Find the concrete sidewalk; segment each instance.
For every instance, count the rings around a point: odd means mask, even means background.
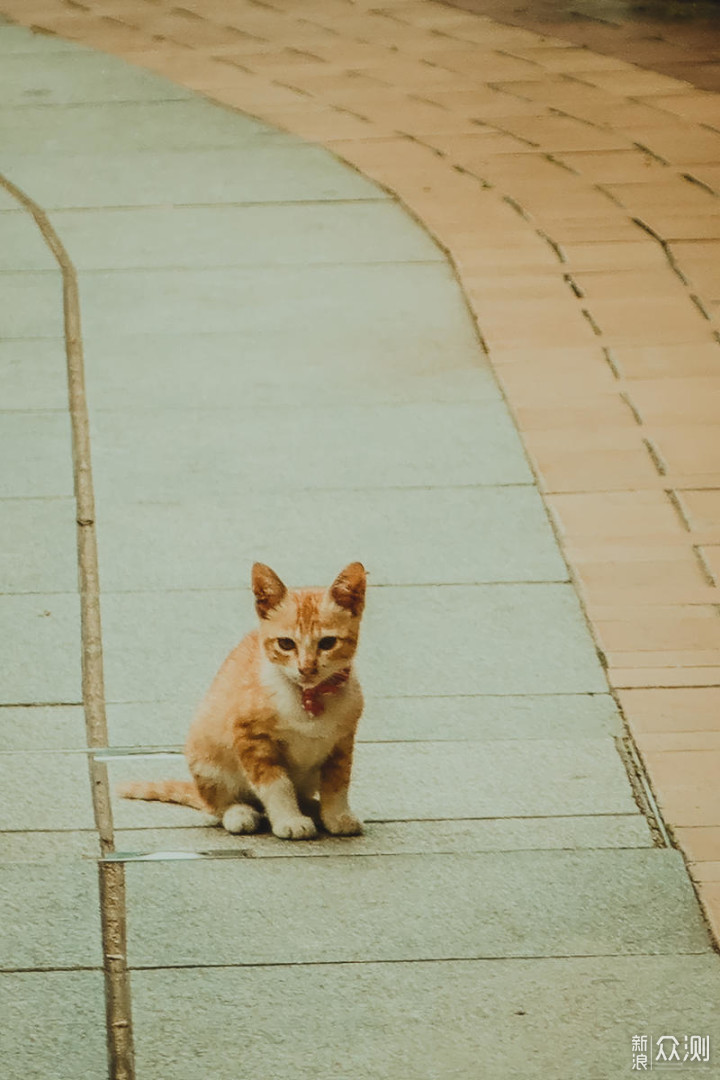
[[[450,264],[429,237],[388,195],[325,152],[109,57],[9,25],[0,28],[0,169],[12,185],[0,192],[0,323],[2,574],[0,622],[6,655],[0,714],[2,737],[2,1075],[9,1080],[107,1077],[105,994],[110,1000],[111,1075],[138,1079],[457,1080],[516,1077],[608,1080],[630,1073],[633,1035],[719,1036],[720,971],[683,862],[627,768],[632,752],[511,419],[487,363]],[[254,557],[270,563],[292,584],[322,584],[350,559],[361,558],[372,573],[361,665],[368,701],[355,772],[355,803],[369,824],[364,838],[289,844],[271,837],[231,838],[180,807],[106,802],[117,779],[183,775],[179,749],[195,704],[227,651],[254,622],[247,573]],[[78,276],[96,515],[81,518],[82,626],[78,593],[74,484],[83,476],[81,396],[67,412],[63,297],[71,309]],[[93,520],[97,529],[104,685],[93,635]],[[708,1075],[699,1064],[674,1076]],[[71,376],[79,371],[71,339]]]

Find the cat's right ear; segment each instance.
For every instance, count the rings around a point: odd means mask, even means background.
[[[286,587],[274,571],[266,565],[261,563],[254,563],[252,570],[252,587],[255,598],[255,606],[259,617],[263,619],[282,602],[287,593]]]

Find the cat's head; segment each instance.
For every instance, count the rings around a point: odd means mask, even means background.
[[[289,590],[274,571],[264,564],[256,563],[252,571],[252,584],[256,608],[260,621],[260,642],[269,661],[283,670],[286,676],[304,688],[310,688],[349,666],[357,648],[360,622],[365,602],[366,574],[362,563],[354,562],[343,569],[328,588]]]

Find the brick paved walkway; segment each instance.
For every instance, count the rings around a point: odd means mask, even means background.
[[[0,0],[6,16],[111,52],[321,145],[398,195],[450,254],[525,442],[628,723],[640,748],[670,828],[687,853],[716,932],[720,927],[720,803],[716,781],[720,760],[720,621],[718,617],[720,558],[720,322],[720,99],[680,81],[546,37],[422,0],[376,5],[325,0],[312,4],[190,1],[181,6],[155,0],[97,0],[81,5],[49,0]]]
[[[67,4],[50,0],[0,0],[0,12],[19,22],[116,54],[184,86],[326,148],[400,199],[449,253],[522,436],[608,674],[672,835],[684,851],[716,935],[720,926],[720,806],[715,778],[720,757],[720,118],[718,97],[626,63],[429,2],[388,4],[383,9],[331,0],[313,4],[188,3],[181,7],[145,0]],[[110,702],[109,741],[116,747],[149,745],[144,718],[132,701],[156,701],[152,746],[178,743],[178,703],[193,698],[234,619],[238,597],[227,591],[230,567],[252,556],[226,548],[209,569],[205,556],[219,531],[195,525],[183,562],[163,556],[165,538],[182,536],[190,519],[172,506],[187,495],[187,485],[229,481],[221,442],[198,432],[200,458],[183,459],[172,418],[160,416],[156,442],[144,443],[138,409],[219,405],[205,380],[188,385],[185,366],[202,330],[191,299],[204,284],[220,332],[238,333],[237,316],[231,314],[240,252],[229,250],[227,212],[212,220],[213,207],[274,199],[284,204],[325,199],[351,204],[350,213],[319,218],[322,260],[417,264],[378,285],[377,272],[346,277],[335,308],[352,312],[349,295],[369,304],[351,317],[353,332],[377,322],[383,345],[398,349],[398,320],[414,335],[400,351],[413,375],[431,376],[423,401],[454,403],[440,437],[445,484],[476,484],[476,462],[496,490],[529,482],[501,415],[477,410],[493,397],[455,362],[470,346],[462,315],[446,278],[432,278],[445,265],[420,231],[392,216],[397,208],[346,170],[327,175],[317,152],[266,133],[252,144],[263,155],[235,192],[232,160],[253,128],[229,129],[177,92],[142,83],[143,102],[156,95],[164,110],[190,109],[188,117],[163,112],[162,128],[128,103],[121,130],[105,101],[126,101],[126,78],[118,69],[116,85],[90,56],[82,77],[59,60],[65,44],[55,37],[39,71],[30,75],[12,56],[0,73],[3,94],[15,107],[4,112],[3,171],[43,207],[51,209],[80,273],[88,338],[103,341],[88,370],[104,512],[100,517]],[[617,878],[623,889],[602,903],[617,912],[628,901],[630,938],[607,944],[619,924],[593,930],[607,954],[623,953],[638,982],[628,1001],[649,1000],[659,1016],[668,1002],[650,995],[649,986],[687,989],[683,1020],[705,1020],[704,1007],[716,997],[713,958],[705,953],[674,862],[670,878],[654,879],[655,853],[636,837],[572,835],[566,845],[633,848],[633,862],[610,868],[599,856],[581,886],[574,863],[558,861],[546,881],[536,850],[510,868],[486,854],[482,860],[489,882],[495,873],[505,899],[527,879],[547,898],[554,888],[590,897],[599,880]],[[166,929],[188,920],[198,940],[207,940],[206,1000],[235,1001],[228,983],[213,982],[214,965],[254,963],[252,955],[225,944],[235,930],[198,909],[187,876],[180,891],[170,863],[153,869],[129,866],[135,906],[132,961],[145,1075],[177,1080],[194,1064],[181,1056],[170,1066],[170,1046],[195,1013],[193,994],[179,969],[201,959],[177,950]],[[470,679],[469,694],[603,696],[601,676],[577,643],[579,629],[563,630],[567,602],[553,599],[561,576],[549,547],[529,579],[520,577],[533,562],[525,548],[512,569],[489,565],[482,573],[459,547],[453,581],[513,582],[521,590],[528,579],[547,589],[548,608],[482,601],[495,611],[500,643],[486,642],[495,666]],[[48,379],[13,384],[14,408],[57,410],[57,314],[44,314],[58,284],[48,282],[53,262],[16,213],[4,216],[6,227],[15,231],[7,270],[23,274],[6,312],[13,339],[42,336],[39,362]],[[573,766],[582,760],[585,785],[599,767],[590,815],[640,818],[600,750],[535,745],[525,767],[541,776],[543,794],[572,793]],[[89,854],[87,808],[68,808],[67,837],[53,835],[53,811],[49,803],[38,817],[32,863],[22,871],[41,899],[50,879],[72,908],[91,898],[93,876],[57,870],[45,878],[34,856]],[[57,418],[39,418],[25,460],[33,496],[69,494],[57,445],[67,431]],[[548,543],[530,505],[476,509],[489,530],[482,551],[513,555],[512,535],[532,537],[531,550]],[[554,738],[622,736],[622,729],[595,713],[562,717],[558,702],[540,720],[530,714],[514,729]],[[73,642],[74,602],[59,601],[63,632],[55,642],[56,624],[48,622],[48,646],[62,642],[56,667],[47,672],[48,701],[66,701],[70,712],[79,696],[69,657]],[[157,849],[158,841],[189,842],[163,817],[163,835],[152,833],[162,807],[119,809],[116,824],[125,852]],[[271,260],[285,266],[310,242],[290,211],[269,229],[259,211],[241,227],[257,238],[278,238]],[[463,760],[445,759],[442,790],[449,796],[449,778],[465,768],[464,800],[482,774],[489,785],[516,766],[498,760],[485,743],[481,754],[464,749]],[[188,288],[166,282],[173,303],[159,312],[146,299],[150,274],[183,264],[190,236],[198,239],[192,270],[205,275]],[[376,693],[456,693],[440,671],[417,687],[418,670],[391,672],[374,656]],[[386,809],[409,833],[381,835],[380,849],[426,850],[432,829],[412,834],[419,807],[407,794]],[[131,333],[152,337],[174,328],[187,337],[178,379],[170,349],[159,362],[156,340],[130,350],[116,337]],[[432,560],[408,567],[402,558],[382,571],[390,584],[435,587]],[[381,398],[406,401],[405,377],[366,372],[354,392],[377,404],[372,385],[382,386]],[[659,916],[639,933],[633,920],[655,893],[683,897],[668,924]],[[417,624],[417,609],[378,603],[378,628],[392,624],[403,641]],[[372,924],[360,931],[355,952],[339,938],[324,940],[325,958],[367,959]],[[96,961],[70,923],[61,966],[92,969]],[[263,963],[304,964],[295,939],[282,940],[274,954],[257,922]],[[496,791],[489,806],[450,801],[443,813],[450,821],[497,813]],[[66,749],[67,716],[44,715],[36,735]],[[58,998],[45,982],[48,1002],[86,1001],[83,970],[75,970]],[[180,660],[168,665],[151,626],[177,627]],[[168,204],[186,208],[183,225],[156,209],[147,226],[126,208]],[[125,172],[127,161],[112,160],[118,144],[124,154],[158,150],[152,168]],[[431,415],[417,416],[414,436],[396,436],[397,412],[382,437],[416,448]],[[203,154],[218,154],[199,165],[192,152],[178,169],[189,131],[206,131]],[[114,751],[98,762],[115,776],[147,767]],[[27,703],[27,672],[18,650],[17,683],[5,689],[7,703]],[[78,755],[66,754],[55,765],[59,787],[72,790]],[[322,998],[330,1016],[336,995],[352,991],[328,968]],[[30,1024],[38,999],[14,983],[15,1010]],[[233,887],[221,863],[204,864],[218,897]],[[474,850],[493,842],[437,837],[440,851]],[[328,866],[328,888],[336,898],[349,895],[344,871]],[[508,1004],[513,974],[502,971],[487,993]],[[313,294],[286,280],[291,308],[313,306]],[[389,751],[369,751],[364,776],[380,778]],[[14,956],[14,967],[36,969],[43,941]],[[502,664],[509,648],[529,662],[520,681]],[[474,912],[473,875],[448,862]],[[314,386],[346,403],[347,387],[324,375]],[[136,491],[168,505],[143,522]],[[278,374],[258,379],[254,392],[269,404]],[[379,992],[388,1009],[398,993],[389,968]],[[273,860],[257,868],[258,888],[272,891]],[[588,967],[581,979],[617,978],[617,968]],[[452,320],[438,323],[432,313],[440,295],[453,311]],[[420,977],[418,993],[426,1005],[443,992]],[[432,889],[422,869],[406,865],[414,888]],[[255,521],[271,513],[257,492],[250,501]],[[208,371],[226,370],[211,347],[202,354]],[[508,940],[483,945],[487,955],[509,956]],[[383,964],[402,956],[407,942],[380,951]],[[447,1047],[427,1075],[446,1077]],[[472,728],[460,710],[455,736],[461,743]],[[531,946],[544,956],[558,956],[558,941]],[[328,1048],[321,1075],[330,1075],[339,1050]],[[58,506],[50,531],[73,526]],[[291,369],[281,371],[293,395],[303,394]],[[369,520],[385,521],[384,505],[368,503]],[[442,510],[449,522],[467,506],[463,499]],[[265,341],[274,321],[262,322],[253,330],[258,341]],[[452,1037],[477,1038],[478,1018]],[[264,973],[266,1003],[282,995]],[[599,1011],[617,1019],[617,1000],[610,996]],[[38,623],[17,599],[29,636]],[[313,889],[294,859],[297,889]],[[396,911],[410,879],[396,879]],[[320,916],[309,935],[321,939],[328,925]],[[73,1046],[86,1048],[87,1029],[75,1030]],[[51,564],[67,586],[70,563]],[[151,1016],[160,1016],[161,1039],[153,1043]],[[464,1080],[474,1065],[461,1059],[455,1074]],[[533,655],[542,633],[549,634],[548,651]],[[277,897],[278,926],[292,919]],[[82,928],[96,935],[91,904]],[[328,270],[327,298],[342,276]],[[65,108],[62,135],[51,103]],[[39,438],[48,454],[40,464],[33,448]],[[17,838],[17,857],[27,857],[26,838]],[[208,1013],[195,1011],[198,1038]],[[125,500],[139,523],[129,531]],[[37,548],[37,567],[45,568],[48,552]],[[31,724],[23,745],[30,753],[35,735]],[[296,1009],[303,996],[299,982],[291,996]],[[365,539],[379,553],[381,532]],[[448,957],[448,940],[437,943],[437,955]],[[162,536],[153,557],[146,538]],[[502,520],[504,533],[492,536],[492,521]],[[307,559],[298,561],[297,575],[308,576]],[[370,786],[365,794],[368,806],[380,797]],[[647,952],[669,953],[646,965]],[[43,513],[30,535],[43,535]],[[512,818],[512,798],[498,819]],[[513,843],[538,849],[525,835]],[[363,1017],[362,1031],[373,1028],[373,1016]],[[246,370],[235,388],[246,394]],[[419,464],[432,474],[432,454]],[[309,154],[295,186],[297,163]],[[143,462],[158,459],[147,478]],[[452,623],[454,598],[443,612]],[[88,209],[105,208],[93,223]],[[568,805],[567,815],[578,816],[578,804]],[[596,1020],[597,1000],[586,1003]]]
[[[452,6],[543,34],[553,34],[571,44],[581,46],[688,82],[701,90],[720,91],[720,8],[712,1],[698,3],[685,0],[671,0],[639,5],[625,0],[535,0],[526,6],[519,6],[512,0],[447,0]]]

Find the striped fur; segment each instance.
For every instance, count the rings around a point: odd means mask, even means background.
[[[293,840],[316,836],[314,806],[325,829],[336,836],[362,832],[362,825],[349,808],[348,797],[355,732],[363,705],[361,689],[352,668],[364,605],[366,581],[363,565],[354,562],[342,571],[328,589],[289,590],[269,567],[255,563],[252,579],[259,625],[238,644],[222,665],[196,715],[184,749],[193,780],[124,784],[118,790],[122,797],[180,803],[215,815],[229,832],[257,832],[265,812],[275,835]],[[320,712],[308,710],[311,700]],[[322,687],[322,693],[310,693],[314,687]]]

